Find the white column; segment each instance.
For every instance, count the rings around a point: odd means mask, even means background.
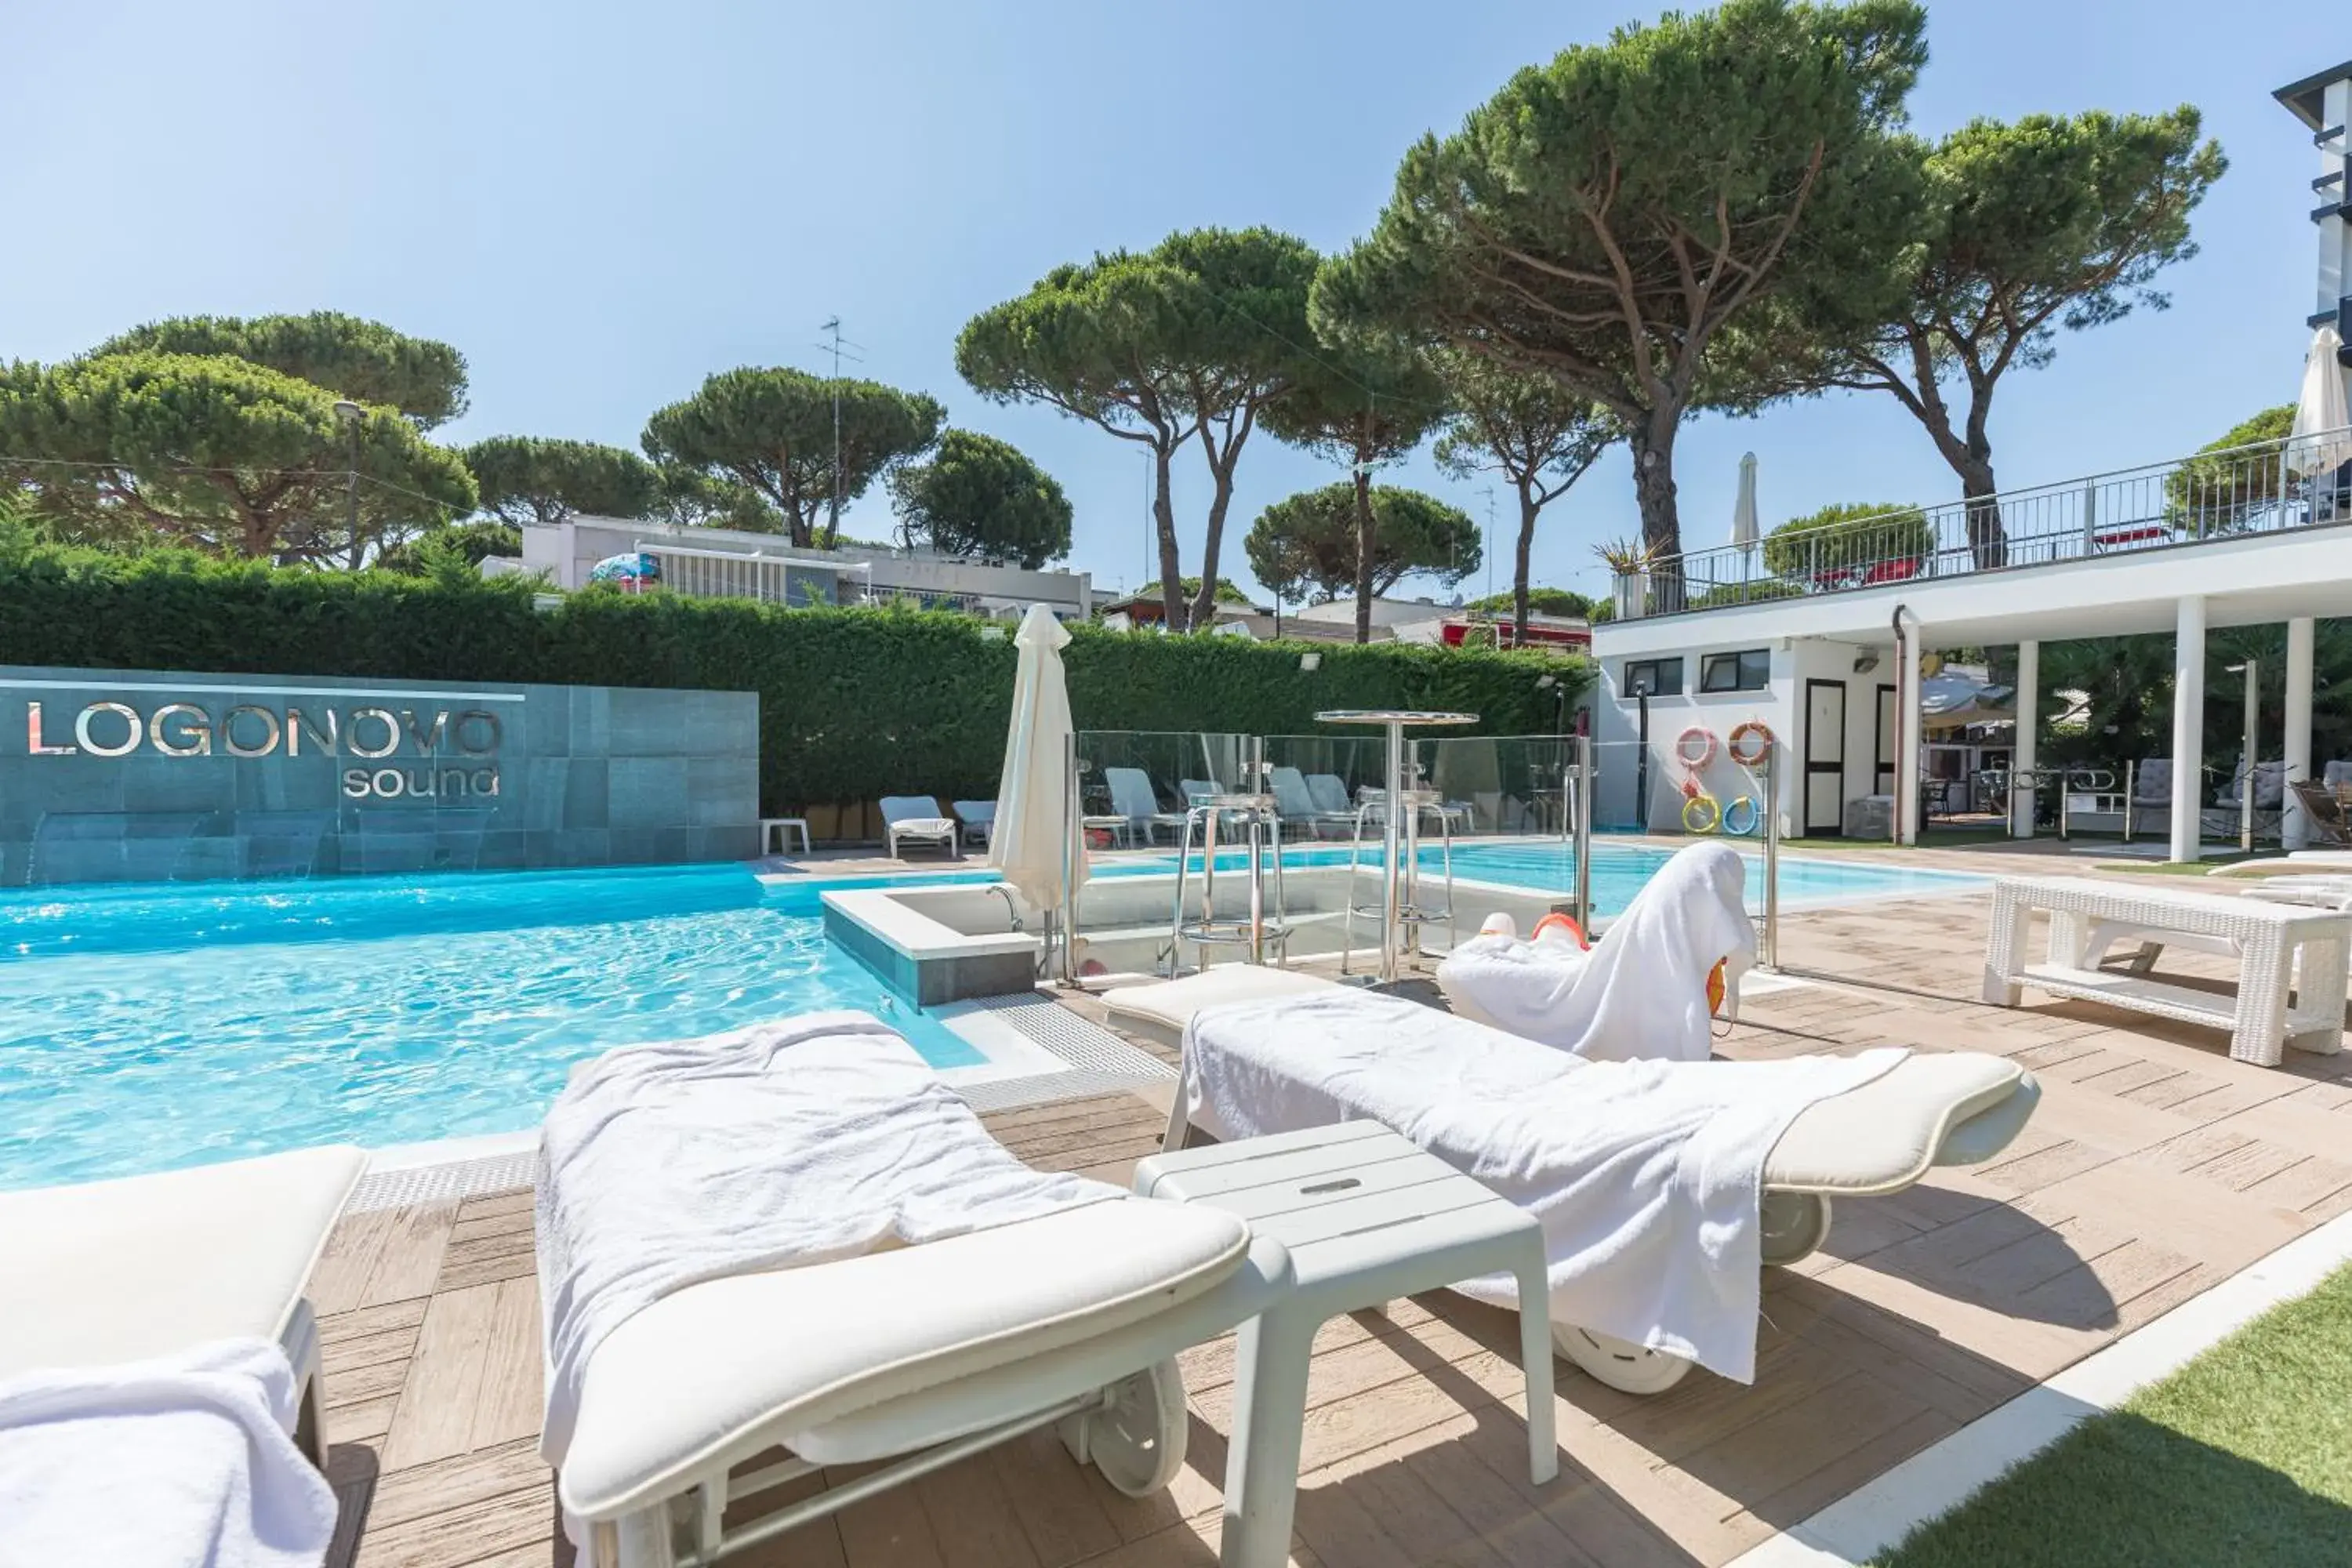
[[[1919,836],[1919,787],[1922,758],[1921,662],[1924,632],[1914,616],[1898,670],[1898,732],[1902,740],[1895,761],[1897,815],[1901,824],[1900,843],[1916,846]]]
[[[2029,775],[2037,764],[2039,676],[2039,641],[2024,640],[2018,645],[2015,705],[2017,714],[2012,752],[2012,773]],[[2035,793],[2012,791],[2010,801],[2011,837],[2021,839],[2033,837]]]
[[[2202,713],[2205,683],[2206,603],[2202,595],[2186,595],[2179,601],[2177,612],[2175,705],[2171,751],[2172,768],[2169,858],[2191,863],[2200,858],[2200,815],[2203,796],[2202,752]]]
[[[2289,782],[2314,779],[2311,737],[2315,623],[2312,617],[2299,617],[2287,622],[2283,755]],[[2282,828],[2284,848],[2302,848],[2308,843],[2308,825],[2301,804],[2290,790],[2285,796]]]

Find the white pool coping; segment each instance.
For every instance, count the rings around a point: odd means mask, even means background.
[[[1948,1512],[2010,1468],[2033,1457],[2093,1415],[2112,1410],[2272,1308],[2306,1294],[2352,1258],[2352,1213],[2336,1217],[1931,1446],[1799,1524],[1734,1558],[1726,1568],[1852,1568],[1888,1551],[1917,1526]]]

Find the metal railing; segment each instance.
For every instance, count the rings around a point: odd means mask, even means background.
[[[1693,550],[1614,579],[1618,617],[1683,613],[2119,555],[2149,550],[2352,521],[2352,427],[2316,437],[2266,441],[1993,496],[1888,512],[1767,537],[1757,543]],[[2316,459],[2337,464],[2308,477],[2295,472]]]

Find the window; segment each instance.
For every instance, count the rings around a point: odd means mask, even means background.
[[[1770,664],[1769,649],[1753,649],[1736,652],[1706,655],[1702,662],[1701,690],[1705,692],[1752,691],[1765,689],[1769,684]]]
[[[1628,660],[1623,667],[1622,688],[1623,695],[1679,696],[1683,689],[1683,659],[1677,657],[1645,660]]]

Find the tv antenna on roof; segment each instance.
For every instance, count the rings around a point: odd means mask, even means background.
[[[832,355],[833,368],[831,382],[833,427],[832,474],[833,486],[826,542],[827,548],[837,547],[841,512],[844,502],[844,485],[841,460],[841,364],[845,357],[853,363],[863,363],[863,355],[850,351],[864,347],[843,338],[840,317],[833,315],[821,324],[820,331],[830,335],[830,341],[814,345]]]

